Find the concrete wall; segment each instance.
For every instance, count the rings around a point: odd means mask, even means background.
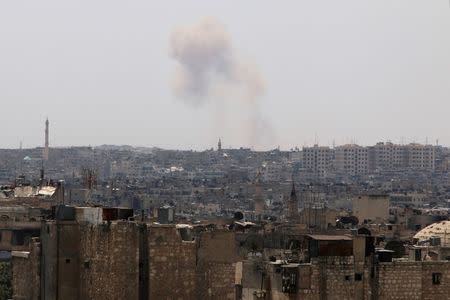
[[[352,211],[353,215],[357,217],[362,224],[364,220],[388,220],[389,216],[389,197],[382,195],[368,195],[356,197],[352,201]]]

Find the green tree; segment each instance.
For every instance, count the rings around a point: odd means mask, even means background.
[[[12,297],[12,267],[11,262],[0,262],[0,300],[4,300],[11,299]]]

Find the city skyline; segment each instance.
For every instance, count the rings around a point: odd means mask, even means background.
[[[300,145],[295,145],[289,148],[282,148],[278,145],[274,145],[274,147],[270,147],[263,149],[257,149],[262,151],[266,151],[278,148],[281,150],[300,150],[303,148],[314,147],[316,146],[333,148],[348,145],[356,145],[365,147],[369,147],[381,143],[390,143],[396,145],[409,145],[413,144],[437,146],[445,146],[443,147],[449,146],[441,143],[438,138],[433,142],[426,137],[424,141],[409,140],[402,137],[400,141],[386,140],[380,140],[372,144],[364,144],[358,143],[356,139],[349,139],[348,142],[337,143],[334,139],[332,143],[319,143],[319,138],[316,134],[314,143],[304,143]],[[87,146],[91,147],[112,146],[123,146],[151,148],[160,148],[170,150],[193,150],[200,151],[218,147],[217,145],[211,145],[211,147],[188,149],[182,147],[178,148],[163,148],[156,145],[137,145],[116,143],[118,144],[102,144],[88,145],[84,144],[76,145],[51,145],[55,148],[78,147],[82,147]],[[43,145],[27,146],[23,147],[23,141],[20,140],[19,147],[1,148],[0,149],[19,149],[26,148],[24,149],[38,148],[43,147],[43,156],[45,160],[48,160],[48,148],[51,148],[49,143],[50,137],[49,128],[50,124],[48,116],[45,120],[44,139]],[[246,148],[246,145],[230,145],[224,144],[224,149],[229,148]],[[222,137],[218,137],[218,142],[222,149]],[[253,150],[256,150],[252,147],[247,147]]]

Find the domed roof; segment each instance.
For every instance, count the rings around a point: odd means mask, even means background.
[[[434,223],[432,224],[419,231],[414,237],[414,239],[418,239],[419,241],[423,241],[428,239],[431,237],[440,237],[441,239],[441,244],[444,245],[450,245],[450,221],[440,221],[442,222]]]

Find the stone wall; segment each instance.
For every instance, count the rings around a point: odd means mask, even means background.
[[[292,295],[282,292],[280,287],[281,277],[275,265],[268,265],[265,269],[270,279],[265,281],[263,288],[267,293],[266,299],[279,300],[297,299],[320,300],[325,299],[329,300],[336,299],[365,299],[390,300],[398,299],[411,300],[415,299],[426,300],[440,300],[449,299],[450,291],[450,262],[442,261],[380,263],[374,266],[373,273],[370,258],[365,262],[354,262],[353,257],[320,257],[312,260],[310,264],[298,264],[298,292]],[[245,261],[243,279],[243,300],[255,299],[254,293],[260,289],[258,281],[261,275],[257,270],[261,262],[257,261]]]
[[[39,299],[40,291],[40,276],[39,278],[40,270],[40,243],[34,238],[29,245],[29,251],[13,252],[12,261],[12,269],[13,277],[12,284],[14,296],[13,297],[14,300],[35,300]]]
[[[196,283],[197,243],[194,241],[183,241],[179,233],[174,226],[168,225],[150,226],[149,231],[148,245],[150,257],[149,258],[149,266],[150,274],[149,279],[150,299],[187,299],[196,299]]]
[[[421,264],[414,262],[404,262],[402,263],[383,263],[378,266],[378,295],[379,299],[421,299],[422,279],[421,270],[422,272]]]
[[[235,299],[235,271],[237,259],[235,244],[235,237],[233,232],[201,232],[195,240],[183,241],[180,232],[174,226],[169,225],[151,226],[149,230],[149,239],[150,299]]]
[[[422,300],[441,299],[449,299],[450,295],[450,262],[423,262],[422,267]],[[441,275],[440,284],[433,284],[433,273],[440,273]]]
[[[235,283],[236,263],[239,259],[237,254],[236,239],[234,232],[226,231],[212,231],[207,232],[202,232],[199,237],[198,246],[198,261],[197,265],[198,283],[198,299],[235,299]]]
[[[89,225],[81,227],[80,256],[80,272],[81,284],[80,288],[83,293],[81,299],[139,299],[139,259],[138,255],[139,243],[139,233],[137,224],[130,222],[120,221],[118,222],[102,224],[97,226]]]
[[[79,224],[73,221],[43,223],[40,240],[33,239],[28,250],[13,252],[13,277],[14,299],[50,299],[236,299],[237,295],[242,294],[242,299],[253,299],[262,287],[270,299],[307,299],[311,300],[356,299],[408,299],[447,299],[450,292],[450,262],[440,261],[417,262],[413,261],[372,264],[373,256],[365,257],[363,239],[354,241],[355,256],[333,256],[312,258],[310,263],[294,264],[267,262],[261,257],[254,257],[242,262],[235,232],[223,230],[202,231],[192,236],[183,228],[177,228],[173,225],[149,225],[123,221],[106,222],[101,224]],[[297,293],[290,295],[282,291],[282,276],[284,267],[297,270]]]
[[[379,282],[378,299],[403,299],[407,300],[414,299],[434,299],[448,299],[450,292],[450,262],[408,262],[384,263],[379,265]],[[433,283],[433,274],[435,274],[435,280]]]

